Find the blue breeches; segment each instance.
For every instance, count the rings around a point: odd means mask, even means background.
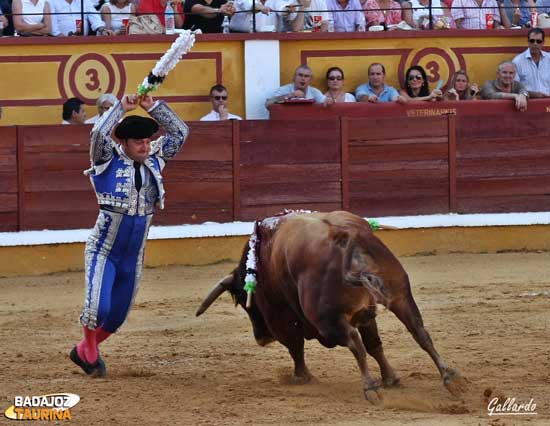
[[[131,216],[100,210],[95,226],[86,244],[85,257],[86,291],[85,304],[79,320],[82,325],[91,329],[101,327],[107,331],[113,333],[124,323],[138,290],[142,271],[145,244],[152,216]]]

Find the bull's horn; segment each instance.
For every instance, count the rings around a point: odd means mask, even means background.
[[[197,311],[195,316],[199,316],[206,311],[215,300],[223,293],[228,290],[230,286],[233,279],[233,274],[227,276],[221,280],[214,286],[210,292],[206,297]]]

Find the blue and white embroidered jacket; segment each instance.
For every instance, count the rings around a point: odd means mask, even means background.
[[[97,121],[91,133],[90,156],[92,167],[84,173],[89,175],[96,194],[99,205],[110,206],[128,215],[144,215],[153,213],[157,201],[160,208],[164,208],[164,197],[165,193],[161,174],[166,162],[177,154],[183,145],[188,135],[188,127],[164,101],[158,101],[148,112],[166,131],[165,135],[152,142],[149,156],[143,164],[145,168],[143,184],[139,192],[135,189],[134,178],[135,170],[133,161],[124,152],[121,146],[110,137],[112,131],[124,114],[123,106],[119,101]]]

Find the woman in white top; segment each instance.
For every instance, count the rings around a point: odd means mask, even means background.
[[[19,34],[22,35],[43,36],[48,35],[52,32],[52,28],[50,11],[51,11],[49,3],[45,0],[13,0],[12,7],[14,27]]]
[[[344,82],[344,73],[342,69],[338,67],[332,67],[328,69],[326,74],[328,90],[325,94],[327,100],[327,104],[337,103],[344,102],[356,102],[354,95],[348,93],[343,90]]]
[[[276,0],[260,0],[255,2],[254,9],[256,13],[255,22],[257,32],[272,32],[277,30],[277,14],[271,10],[276,10]],[[231,18],[229,28],[231,32],[247,33],[252,32],[252,27],[253,23],[252,16],[252,10],[253,0],[235,0],[234,4],[236,11],[241,13],[235,13]]]
[[[105,27],[107,30],[111,30],[116,34],[125,35],[127,31],[127,24],[130,17],[136,15],[136,8],[135,4],[130,2],[130,0],[109,0],[109,2],[104,4],[100,10],[102,19],[105,23]]]
[[[406,22],[414,28],[429,29],[429,0],[410,0],[402,2],[402,8],[404,12],[404,20],[409,21],[406,18],[412,14],[412,22]],[[440,17],[444,15],[444,10],[442,9],[440,0],[432,0],[432,22],[436,22]]]

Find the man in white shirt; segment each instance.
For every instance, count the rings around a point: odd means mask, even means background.
[[[210,90],[210,98],[212,105],[212,111],[208,114],[202,117],[199,121],[211,121],[234,120],[242,120],[242,118],[236,115],[229,113],[227,105],[228,94],[227,89],[222,85],[218,84],[213,86]]]
[[[517,71],[515,79],[524,85],[528,91],[531,98],[543,98],[550,97],[550,53],[544,51],[543,49],[545,34],[543,30],[539,28],[531,28],[527,34],[528,44],[528,49],[514,58],[513,61],[516,67]]]
[[[80,35],[80,32],[76,25],[77,20],[82,20],[81,10],[81,0],[49,0],[52,14],[52,35],[57,36]],[[92,30],[96,31],[98,35],[113,35],[112,30],[105,30],[105,24],[101,18],[99,12],[95,10],[90,0],[84,0],[84,21],[80,25],[84,35],[88,34],[90,25]]]

